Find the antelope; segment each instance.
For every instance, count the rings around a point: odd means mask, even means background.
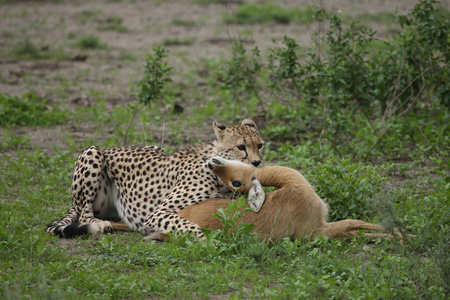
[[[259,233],[259,239],[274,242],[287,238],[292,240],[300,238],[315,239],[318,235],[326,236],[331,239],[336,238],[351,238],[358,235],[357,230],[385,231],[384,226],[353,219],[349,219],[333,222],[327,222],[328,206],[315,192],[312,186],[301,173],[293,169],[281,166],[266,166],[258,168],[236,161],[229,160],[216,156],[207,163],[208,167],[232,190],[237,190],[241,193],[248,193],[248,202],[253,210],[243,211],[242,222],[256,225],[253,231]],[[178,212],[181,217],[197,224],[202,228],[213,229],[222,229],[223,225],[219,219],[212,216],[221,207],[227,207],[232,200],[219,198],[213,198],[188,207]],[[150,240],[161,240],[166,241],[170,240],[170,236],[156,232],[146,238]],[[398,231],[393,235],[389,234],[383,234],[363,233],[368,237],[385,237],[393,239],[395,235],[402,236]],[[265,194],[262,186],[275,186],[277,190]]]

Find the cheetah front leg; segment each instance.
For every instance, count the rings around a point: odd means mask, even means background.
[[[200,228],[197,224],[180,217],[176,212],[169,211],[165,209],[156,209],[154,213],[147,219],[146,226],[153,228],[156,232],[161,233],[168,233],[176,230],[179,232],[189,232],[194,234],[200,239],[204,239],[206,238]]]
[[[199,239],[206,239],[201,229],[200,226],[179,216],[177,212],[189,206],[203,201],[207,199],[212,198],[217,195],[205,193],[202,195],[190,194],[185,192],[182,184],[178,184],[166,198],[147,219],[145,223],[146,227],[151,228],[155,231],[162,233],[168,233],[176,230],[180,232],[190,232],[195,234]]]

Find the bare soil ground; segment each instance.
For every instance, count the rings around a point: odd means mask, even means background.
[[[142,0],[124,1],[102,0],[90,1],[79,0],[75,1],[0,1],[0,91],[6,94],[21,96],[30,91],[55,103],[61,103],[69,109],[92,105],[92,95],[101,93],[110,108],[120,102],[125,103],[132,101],[130,94],[131,89],[140,77],[144,60],[154,47],[168,40],[192,40],[192,44],[166,46],[170,51],[169,63],[174,67],[174,80],[183,81],[182,73],[191,69],[202,59],[221,58],[228,55],[232,40],[241,37],[249,47],[258,46],[265,54],[273,44],[272,39],[280,39],[285,35],[296,38],[300,44],[307,46],[312,44],[311,34],[317,30],[316,25],[300,25],[296,24],[282,25],[267,24],[245,25],[226,25],[222,18],[230,13],[242,2],[256,2],[261,3],[266,1],[186,1]],[[397,8],[402,12],[409,12],[417,1],[407,0],[392,1],[384,0],[346,0],[330,1],[310,0],[276,1],[282,6],[302,8],[308,5],[320,5],[331,11],[341,10],[352,17],[362,13],[375,14],[392,11]],[[14,130],[13,134],[30,136],[30,144],[48,150],[58,144],[63,132],[70,132],[74,139],[91,137],[94,128],[88,122],[81,126],[68,125],[47,129],[22,128]],[[16,46],[27,39],[43,53],[50,52],[50,59],[18,59],[12,54]],[[84,50],[76,47],[75,42],[87,34],[94,35],[108,46],[102,50]],[[389,30],[385,24],[373,23],[371,27],[378,31],[378,37],[385,37]],[[101,27],[110,24],[115,17],[122,20],[122,27],[103,31]],[[450,0],[444,0],[443,5],[448,8]]]

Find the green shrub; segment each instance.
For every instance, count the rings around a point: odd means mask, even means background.
[[[0,93],[0,126],[4,126],[6,127],[19,125],[30,126],[45,126],[61,124],[65,123],[67,120],[68,111],[60,111],[57,107],[49,105],[47,99],[41,99],[35,95],[31,94],[27,94],[22,98],[21,98]]]
[[[249,251],[259,258],[260,243],[257,240],[256,235],[251,233],[255,226],[254,224],[250,224],[242,223],[242,213],[247,210],[251,210],[249,209],[246,197],[242,196],[237,200],[232,201],[226,208],[219,208],[216,213],[211,216],[219,219],[222,223],[224,229],[213,231],[205,230],[207,238],[218,245],[222,252],[227,254],[240,253],[243,251]],[[252,245],[257,246],[252,249],[248,247]]]
[[[126,139],[132,123],[135,117],[144,106],[150,106],[159,100],[159,104],[162,104],[162,100],[164,97],[164,92],[168,83],[172,82],[172,78],[169,76],[172,69],[165,60],[167,56],[167,52],[164,47],[155,47],[153,50],[154,54],[149,54],[144,65],[144,73],[141,79],[137,84],[136,91],[133,95],[136,99],[138,103],[135,105],[128,106],[133,110],[133,114],[129,122],[126,130],[124,134],[124,145],[126,145]]]
[[[329,28],[324,36],[316,36],[316,48],[310,49],[307,60],[301,61],[297,55],[299,47],[294,39],[286,37],[282,40],[284,47],[272,50],[268,67],[269,87],[273,92],[283,97],[290,108],[291,122],[285,122],[290,132],[299,133],[298,120],[314,114],[313,119],[301,123],[313,124],[311,128],[319,138],[331,142],[337,153],[343,144],[350,144],[355,141],[355,127],[371,126],[372,144],[357,154],[367,156],[391,130],[396,120],[403,122],[411,111],[421,112],[432,104],[448,110],[450,106],[450,92],[449,39],[448,35],[449,21],[440,15],[433,0],[422,0],[415,7],[412,13],[395,17],[402,30],[386,41],[386,47],[376,55],[370,55],[370,48],[374,40],[374,33],[371,29],[361,28],[354,23],[345,26],[340,15],[319,10],[315,12],[316,19],[322,22],[329,21]]]
[[[164,47],[155,47],[153,50],[154,54],[149,54],[144,65],[144,73],[141,79],[137,85],[137,89],[135,96],[138,101],[144,105],[149,105],[153,102],[161,100],[166,84],[172,81],[172,80],[169,74],[173,68],[168,67],[168,63],[164,60],[167,56],[167,52]]]
[[[316,186],[316,191],[323,200],[330,205],[329,218],[330,222],[349,218],[370,220],[375,214],[375,210],[370,204],[372,197],[382,189],[382,184],[388,179],[380,174],[376,168],[365,164],[350,164],[350,159],[339,161],[339,164],[335,159],[325,160],[324,163],[318,163],[315,167],[308,170],[307,175],[308,179]]]
[[[219,68],[216,74],[219,85],[223,90],[231,93],[233,105],[233,118],[242,111],[237,112],[237,105],[239,101],[243,110],[247,109],[248,103],[246,99],[253,97],[257,98],[263,109],[263,104],[259,96],[259,83],[257,79],[262,67],[260,60],[260,50],[256,47],[251,50],[250,56],[242,43],[243,42],[235,42],[232,48],[233,55],[230,59],[225,61]]]

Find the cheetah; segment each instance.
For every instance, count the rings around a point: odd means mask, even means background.
[[[68,238],[80,235],[113,232],[111,220],[119,219],[133,231],[140,232],[145,235],[155,231],[166,233],[176,230],[182,232],[192,232],[200,238],[205,238],[198,225],[179,216],[177,212],[191,205],[216,197],[229,198],[233,196],[225,184],[208,168],[207,161],[216,156],[238,161],[261,168],[264,164],[262,159],[264,143],[255,123],[249,119],[244,119],[240,124],[229,127],[213,122],[216,139],[210,143],[201,143],[172,154],[165,153],[163,149],[156,146],[111,148],[101,149],[96,146],[91,146],[80,155],[75,164],[71,188],[72,198],[72,206],[61,220],[47,225],[46,229],[48,233]]]

